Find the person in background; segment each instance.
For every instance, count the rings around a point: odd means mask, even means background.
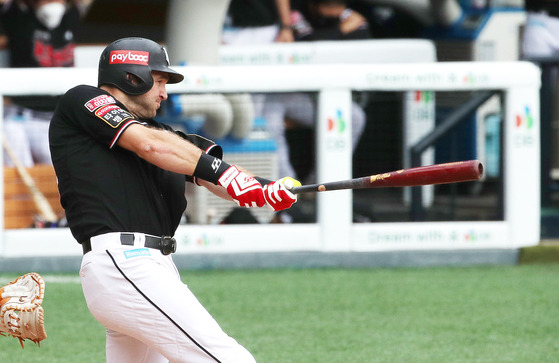
[[[227,13],[222,35],[222,40],[224,44],[258,44],[278,42],[290,42],[294,41],[290,17],[290,0],[231,0]]]
[[[338,40],[349,40],[366,39],[371,38],[370,29],[368,22],[364,16],[350,8],[347,0],[313,0],[307,1],[297,0],[293,0],[293,10],[291,13],[291,21],[294,31],[294,36],[297,41]]]
[[[80,22],[80,18],[85,14],[92,0],[0,0],[0,24],[4,34],[4,45],[9,54],[9,66],[15,68],[60,67],[74,67],[74,34]],[[48,140],[48,126],[58,98],[53,96],[19,96],[4,98],[4,132],[20,162],[27,167],[37,164],[51,164]],[[4,158],[5,165],[10,166],[15,165],[6,152]]]
[[[227,45],[249,45],[294,42],[293,29],[291,22],[291,11],[290,0],[231,0],[227,12],[222,32],[222,44]],[[248,122],[252,128],[255,117],[262,117],[263,106],[266,102],[266,94],[260,93],[251,93],[248,98],[246,94],[229,94],[223,95],[235,109],[242,104],[242,108],[250,112],[244,112],[245,116],[250,115],[251,120],[242,119],[238,117],[233,120],[233,129],[237,128],[246,130]]]
[[[559,56],[559,1],[555,0],[525,0],[525,9],[527,13],[527,18],[523,34],[521,45],[521,57],[529,59],[532,58]]]
[[[294,9],[291,13],[291,22],[296,41],[347,40],[369,39],[371,37],[367,20],[360,14],[348,7],[347,2],[343,0],[313,0],[309,1],[302,1],[298,5],[292,4]],[[264,105],[263,116],[267,121],[268,130],[276,142],[278,154],[280,175],[297,175],[290,161],[289,147],[285,134],[286,125],[290,127],[301,127],[313,128],[316,122],[316,114],[317,102],[309,93],[286,93],[268,94]],[[354,151],[364,130],[366,122],[366,116],[364,111],[356,102],[352,102],[352,145]],[[307,182],[314,182],[312,174]]]

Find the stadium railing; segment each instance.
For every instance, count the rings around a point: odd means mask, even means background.
[[[504,216],[502,220],[474,221],[375,223],[352,223],[351,190],[317,194],[317,223],[273,225],[188,225],[179,227],[176,237],[179,243],[179,253],[210,253],[280,251],[369,251],[432,249],[515,248],[538,244],[540,235],[539,164],[539,104],[540,70],[529,62],[450,62],[446,63],[296,65],[189,67],[175,67],[187,76],[182,83],[169,86],[169,93],[290,92],[295,91],[316,92],[318,96],[317,157],[317,180],[324,181],[352,178],[352,162],[350,146],[350,127],[334,132],[326,126],[329,119],[340,114],[347,119],[350,115],[351,91],[411,92],[418,91],[442,92],[500,90],[503,96],[503,142]],[[0,69],[0,95],[60,94],[79,83],[96,85],[96,72],[95,68],[71,69]],[[4,257],[40,255],[80,255],[68,229],[36,230],[7,230],[1,226],[0,253]]]

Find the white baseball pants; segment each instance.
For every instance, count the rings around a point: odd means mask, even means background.
[[[177,269],[170,255],[165,256],[158,250],[143,247],[144,235],[136,232],[134,246],[123,246],[120,242],[120,233],[108,233],[91,238],[92,251],[83,256],[80,273],[83,291],[90,312],[107,329],[106,353],[107,363],[161,363],[169,361],[173,363],[222,362],[256,362],[251,354],[235,340],[227,335],[181,280]]]

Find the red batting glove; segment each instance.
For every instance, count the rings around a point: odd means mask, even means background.
[[[222,174],[218,181],[218,185],[223,186],[238,205],[242,207],[262,207],[266,202],[264,198],[262,185],[253,177],[239,170],[236,166],[232,165]]]
[[[267,184],[264,188],[264,196],[268,205],[275,211],[279,211],[290,208],[297,200],[297,195],[289,191],[295,186],[301,186],[300,182],[294,179],[289,177],[285,177],[277,181]]]

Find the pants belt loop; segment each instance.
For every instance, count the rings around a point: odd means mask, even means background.
[[[134,234],[132,233],[121,233],[120,236],[120,241],[122,245],[126,245],[133,246],[136,239]]]

